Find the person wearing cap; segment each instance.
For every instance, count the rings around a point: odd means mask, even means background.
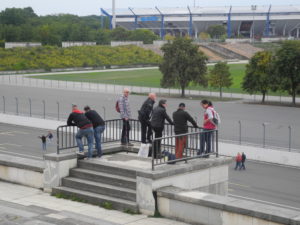
[[[188,133],[188,127],[187,123],[188,121],[196,128],[198,127],[196,122],[195,121],[190,115],[189,113],[185,111],[186,106],[185,105],[184,103],[180,103],[179,106],[179,108],[173,114],[174,127],[174,131],[176,135],[180,135]],[[186,145],[187,140],[187,136],[177,136],[176,139],[175,145],[176,159],[182,158],[183,156],[183,152]]]
[[[162,133],[164,129],[165,121],[166,119],[172,126],[173,124],[173,122],[168,115],[166,111],[167,101],[163,99],[159,101],[159,105],[158,106],[154,108],[152,115],[151,122],[151,126],[154,131],[155,135],[155,138],[160,138],[162,137]],[[158,155],[158,158],[161,154],[161,140],[156,140],[158,141],[153,142],[152,149],[152,154],[154,154],[155,159]]]
[[[138,118],[141,124],[141,142],[145,144],[148,142],[149,143],[153,142],[152,141],[151,139],[152,135],[152,132],[151,125],[150,121],[153,109],[154,104],[156,99],[156,94],[154,93],[149,93],[148,97],[141,107],[141,108],[138,112],[139,115]]]
[[[101,116],[94,110],[92,110],[89,106],[85,106],[84,108],[85,114],[86,117],[92,122],[94,131],[95,146],[97,151],[97,157],[99,157],[99,159],[102,155],[101,138],[101,136],[102,134],[105,129],[105,123]]]
[[[79,152],[82,153],[84,152],[84,147],[82,141],[82,137],[84,137],[87,139],[88,147],[88,159],[92,158],[93,150],[94,133],[93,128],[92,122],[85,116],[83,112],[79,110],[76,104],[72,104],[72,112],[69,116],[67,121],[67,125],[70,126],[77,126],[79,129],[76,135],[76,141],[79,148]]]
[[[131,111],[129,103],[129,94],[130,92],[128,88],[124,88],[123,93],[123,95],[119,97],[118,102],[120,112],[120,116],[123,122],[123,124],[121,136],[121,144],[124,145],[131,146],[134,144],[129,143],[129,139],[130,125],[129,121],[131,117]]]

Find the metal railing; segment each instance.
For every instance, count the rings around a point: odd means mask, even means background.
[[[153,141],[152,158],[152,169],[154,169],[154,166],[181,161],[186,161],[188,160],[206,156],[212,154],[218,154],[218,130],[208,131],[204,131],[200,128],[188,127],[188,133],[181,135],[174,135],[174,126],[169,124],[165,124],[165,128],[163,132],[163,137],[154,139]],[[66,149],[77,148],[76,135],[79,129],[75,126],[70,126],[65,125],[57,127],[57,154],[60,154],[61,151]],[[121,133],[123,125],[123,122],[120,118],[115,120],[109,120],[105,121],[105,129],[102,135],[102,143],[120,142],[121,138]],[[167,153],[174,155],[176,146],[176,139],[181,137],[188,137],[184,149],[184,154],[182,158],[172,159],[166,160],[165,156]],[[132,142],[141,142],[141,126],[139,120],[130,120],[130,128],[129,140]],[[210,153],[205,150],[200,156],[201,150],[201,145],[203,141],[201,136],[206,134],[211,134],[211,138],[209,142],[211,149]],[[160,150],[155,146],[157,142],[161,143]],[[87,146],[87,142],[85,138],[83,141],[84,146]]]
[[[173,164],[177,162],[190,160],[198,158],[206,158],[212,155],[216,155],[218,158],[218,130],[204,130],[200,129],[200,131],[196,132],[177,135],[168,136],[154,139],[152,145],[152,169],[153,171],[155,166],[166,164]],[[179,153],[182,152],[182,155]]]

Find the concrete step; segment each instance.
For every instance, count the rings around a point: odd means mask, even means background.
[[[67,177],[62,179],[62,186],[73,188],[80,190],[87,191],[93,193],[100,194],[122,199],[136,202],[136,191],[131,189],[121,187],[117,187],[107,184],[100,183],[87,180],[78,178],[71,177]]]
[[[111,165],[107,165],[86,160],[87,161],[82,160],[78,160],[78,167],[84,169],[100,172],[104,172],[104,173],[117,175],[125,177],[134,178],[135,180],[136,176],[136,172],[135,170],[125,169],[115,166]]]
[[[79,168],[75,168],[70,170],[70,176],[72,177],[79,178],[91,181],[98,182],[105,184],[107,184],[119,187],[128,188],[134,190],[136,190],[136,179],[132,178],[125,177],[118,175],[111,174],[100,172],[84,169]]]
[[[88,203],[101,206],[104,203],[111,203],[114,210],[115,209],[123,211],[126,210],[131,210],[135,212],[138,212],[138,207],[136,203],[136,202],[120,199],[112,197],[105,195],[98,194],[86,191],[76,189],[67,187],[58,187],[52,189],[52,193],[53,195],[60,194],[64,195],[64,196],[72,198],[72,197],[76,197],[81,200],[85,200]]]

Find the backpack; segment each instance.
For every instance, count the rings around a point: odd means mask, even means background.
[[[117,99],[115,106],[116,111],[119,113],[120,113],[119,101]]]
[[[221,123],[221,119],[218,113],[213,109],[212,108],[213,116],[212,123],[217,126]]]

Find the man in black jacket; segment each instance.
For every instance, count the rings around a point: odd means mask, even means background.
[[[139,116],[138,118],[141,124],[141,142],[145,144],[148,142],[149,143],[153,142],[152,141],[151,139],[152,135],[152,131],[150,122],[151,116],[153,110],[153,106],[155,102],[156,98],[156,94],[154,93],[149,93],[147,100],[145,101],[138,112]]]
[[[158,106],[154,108],[152,115],[151,122],[151,126],[155,133],[155,138],[160,138],[162,137],[162,133],[164,129],[165,121],[166,120],[171,124],[173,125],[173,122],[167,114],[166,109],[167,104],[166,103],[167,101],[163,99],[159,101],[159,105]],[[161,140],[158,140],[154,142],[152,146],[152,153],[154,153],[154,157],[156,158],[156,157],[161,155]]]
[[[84,149],[82,141],[82,137],[86,137],[88,144],[88,158],[92,158],[93,148],[93,134],[94,136],[93,126],[91,122],[87,118],[82,111],[79,110],[76,104],[72,104],[72,112],[69,116],[67,121],[67,125],[70,126],[77,126],[79,129],[76,135],[76,139],[79,150],[81,153],[85,150]]]
[[[85,116],[92,122],[94,131],[95,145],[97,152],[97,156],[100,158],[102,155],[101,138],[102,134],[105,129],[105,123],[103,119],[101,117],[95,110],[91,110],[89,106],[85,106],[84,110],[85,112]]]
[[[185,111],[185,104],[180,102],[178,110],[173,113],[174,129],[176,135],[179,135],[188,133],[188,127],[187,123],[188,121],[196,128],[198,127],[196,122],[195,121],[190,115],[189,113]],[[176,145],[175,145],[176,157],[177,159],[183,157],[183,151],[186,146],[187,138],[187,136],[178,136],[180,137],[176,137]]]

